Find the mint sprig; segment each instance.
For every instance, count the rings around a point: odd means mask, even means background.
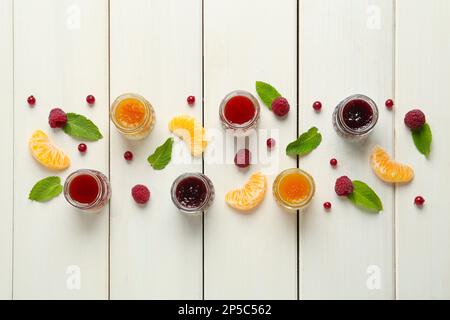
[[[365,183],[361,181],[355,180],[352,181],[353,187],[353,192],[347,196],[349,200],[357,206],[361,208],[371,212],[378,213],[383,210],[383,206],[381,201],[377,194]]]
[[[50,176],[39,181],[35,184],[29,194],[29,199],[34,201],[41,202],[45,202],[50,200],[56,197],[63,191],[63,187],[61,184],[61,179],[56,176]]]
[[[414,143],[418,151],[426,157],[429,157],[431,151],[432,135],[431,129],[428,123],[425,123],[421,128],[416,130],[412,130],[412,135]]]
[[[90,120],[84,116],[74,113],[67,113],[67,123],[63,129],[65,133],[75,138],[88,141],[97,141],[103,137],[97,126]]]
[[[260,98],[263,102],[269,109],[270,110],[272,110],[272,103],[276,98],[281,97],[281,95],[274,87],[267,83],[260,81],[256,81],[256,90]]]
[[[313,150],[317,148],[320,144],[322,140],[322,136],[321,135],[316,127],[311,127],[308,131],[304,133],[296,140],[288,145],[286,149],[286,155],[296,155],[303,156],[309,153]]]
[[[152,167],[156,170],[160,170],[164,169],[171,160],[172,153],[172,149],[174,140],[173,138],[168,138],[162,145],[157,148],[153,154],[148,157],[148,161]]]

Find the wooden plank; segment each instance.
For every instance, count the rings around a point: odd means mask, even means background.
[[[446,105],[450,98],[450,63],[448,58],[450,54],[449,30],[450,12],[450,3],[444,0],[428,1],[413,0],[409,1],[399,0],[397,4],[397,68],[396,147],[398,160],[409,163],[414,167],[416,175],[412,184],[398,188],[396,199],[398,228],[398,298],[403,299],[450,299],[450,233],[448,233],[450,198],[444,194],[448,188],[448,181],[450,174],[450,153],[447,146],[448,140],[448,124],[450,120],[450,113]],[[417,107],[424,111],[433,133],[432,152],[428,160],[416,150],[409,131],[403,123],[405,112]],[[414,197],[421,194],[426,200],[425,206],[421,209],[414,206]]]
[[[62,195],[47,203],[38,203],[27,200],[28,194],[35,182],[47,176],[58,174],[64,179],[70,172],[80,168],[93,168],[108,174],[108,22],[108,2],[87,0],[67,1],[50,0],[36,1],[16,0],[14,4],[14,50],[15,145],[14,248],[14,299],[36,298],[41,299],[102,299],[108,297],[108,208],[97,214],[85,214],[77,212],[68,205]],[[88,152],[82,156],[77,149],[78,141],[66,135],[60,130],[50,130],[47,120],[50,109],[58,105],[65,110],[86,115],[98,125],[105,138],[97,143],[88,143]],[[46,170],[34,160],[28,150],[28,139],[35,129],[42,129],[47,132],[54,143],[68,153],[72,161],[71,167],[62,173]],[[87,106],[85,99],[88,94],[96,95],[96,104],[92,107]],[[26,99],[31,93],[37,98],[34,108],[27,106]]]
[[[300,22],[300,79],[299,83],[300,107],[299,121],[301,133],[316,125],[323,134],[323,141],[320,147],[311,154],[301,159],[300,166],[312,174],[316,180],[318,192],[312,205],[300,218],[300,293],[302,299],[331,298],[335,299],[356,298],[361,299],[394,298],[394,221],[393,188],[377,179],[368,165],[369,155],[374,145],[379,144],[389,152],[393,153],[393,114],[384,108],[384,101],[393,96],[393,51],[394,31],[393,2],[388,0],[371,1],[300,0],[299,16]],[[378,104],[380,115],[376,128],[365,143],[357,144],[345,140],[337,135],[332,126],[332,114],[336,105],[347,96],[358,93],[368,95]],[[377,192],[384,204],[384,211],[378,215],[362,212],[346,200],[338,199],[334,191],[335,178],[346,174],[353,179],[365,181]],[[322,111],[316,114],[311,105],[318,99],[323,105]],[[325,201],[332,201],[333,208],[328,214],[322,206]],[[334,157],[338,159],[338,167],[333,170],[328,161]]]
[[[13,22],[12,18],[13,6],[12,0],[0,0],[0,71],[0,95],[4,103],[2,110],[2,115],[4,120],[0,128],[0,144],[4,150],[4,154],[0,161],[0,191],[0,202],[2,205],[0,215],[0,299],[11,299],[12,295],[12,250],[13,216],[13,120]]]
[[[171,200],[170,191],[172,183],[183,172],[202,171],[201,159],[195,162],[183,161],[179,151],[184,146],[182,141],[176,143],[172,161],[163,171],[153,170],[146,158],[169,137],[168,124],[171,118],[179,114],[190,114],[200,120],[202,112],[201,95],[202,72],[201,65],[201,1],[164,0],[150,1],[138,1],[112,0],[111,5],[111,102],[119,95],[128,92],[139,93],[151,102],[156,112],[156,124],[152,133],[145,140],[137,142],[126,141],[112,125],[111,132],[111,177],[118,196],[112,198],[111,219],[111,298],[116,299],[202,299],[202,217],[187,217],[178,213]],[[147,185],[151,191],[151,200],[144,209],[135,204],[130,195],[131,188],[138,183]],[[136,158],[128,164],[122,156],[126,150],[131,150]],[[195,107],[189,107],[185,100],[190,94],[198,97]]]
[[[209,145],[210,151],[205,158],[205,172],[216,185],[216,201],[205,217],[205,299],[295,299],[297,295],[297,215],[284,212],[277,206],[272,196],[272,183],[277,173],[283,169],[296,166],[296,160],[285,156],[284,149],[296,136],[296,6],[296,1],[284,1],[276,5],[271,0],[260,0],[257,5],[252,1],[215,1],[204,2],[204,16],[205,64],[204,68],[205,86],[205,126],[215,138]],[[286,119],[278,120],[262,103],[259,140],[253,134],[249,143],[255,161],[261,155],[257,164],[252,164],[249,170],[239,171],[233,163],[233,139],[227,138],[232,146],[223,154],[231,154],[231,158],[217,158],[211,150],[226,150],[221,141],[225,142],[225,133],[221,128],[219,117],[219,104],[225,95],[236,89],[247,90],[255,95],[255,80],[270,82],[291,102],[292,110]],[[224,196],[229,190],[243,185],[250,175],[260,169],[269,174],[266,198],[258,209],[248,215],[237,212],[224,204]],[[266,138],[273,134],[277,141],[277,147],[268,159],[264,157],[267,149]]]

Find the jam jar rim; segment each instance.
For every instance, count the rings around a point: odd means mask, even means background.
[[[245,90],[233,90],[226,95],[222,100],[220,104],[220,109],[219,109],[221,121],[225,124],[228,129],[235,130],[247,130],[251,128],[256,124],[257,124],[260,118],[260,105],[258,101],[254,95],[249,92]],[[243,96],[251,100],[255,108],[255,113],[254,117],[250,120],[242,124],[233,123],[227,120],[224,114],[225,112],[225,107],[228,101],[232,98],[238,96]]]
[[[180,175],[175,179],[171,187],[171,195],[172,201],[178,209],[184,213],[189,214],[194,214],[200,212],[205,211],[207,206],[211,200],[214,192],[214,187],[211,180],[203,173],[193,172],[188,172]],[[200,179],[205,185],[207,189],[207,196],[203,202],[200,207],[194,208],[189,208],[181,205],[176,196],[176,188],[181,181],[188,177],[192,177],[193,176]]]
[[[315,194],[316,188],[314,178],[307,172],[299,168],[290,168],[282,171],[277,175],[274,181],[272,189],[273,194],[278,203],[284,207],[289,210],[299,210],[306,207],[312,200]],[[284,200],[280,195],[279,190],[279,186],[281,179],[289,173],[299,173],[305,176],[310,183],[311,187],[311,191],[304,201],[297,203],[292,203]]]
[[[66,179],[63,189],[64,196],[67,201],[73,206],[79,209],[88,210],[96,207],[100,201],[102,197],[102,193],[103,185],[99,178],[91,172],[102,173],[98,171],[93,169],[80,169],[71,173]],[[75,177],[81,174],[87,174],[95,179],[97,183],[99,190],[96,198],[93,202],[88,204],[79,202],[75,200],[71,197],[68,189],[70,183]]]
[[[131,134],[139,132],[150,122],[148,121],[154,121],[155,115],[154,109],[152,105],[146,98],[141,95],[134,93],[125,93],[120,95],[115,99],[111,105],[110,110],[110,117],[115,126],[122,132],[126,134]],[[147,107],[145,110],[145,117],[143,121],[138,126],[131,128],[122,126],[115,118],[115,111],[120,102],[127,98],[134,98],[144,103]]]
[[[367,96],[363,94],[353,94],[342,100],[338,105],[338,119],[339,123],[348,133],[356,135],[363,135],[368,133],[374,128],[378,121],[378,107],[374,100]],[[352,100],[362,100],[366,102],[372,109],[373,114],[372,119],[370,123],[362,127],[354,129],[349,127],[343,120],[343,113],[345,106]]]

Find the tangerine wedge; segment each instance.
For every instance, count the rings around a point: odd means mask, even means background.
[[[64,152],[53,145],[46,133],[41,130],[36,130],[32,135],[29,140],[29,147],[32,155],[40,164],[49,169],[56,170],[64,170],[70,166],[70,159]]]
[[[377,176],[382,180],[386,182],[395,183],[406,183],[411,181],[414,177],[414,170],[409,166],[391,160],[389,156],[385,150],[379,146],[374,148],[372,153],[370,162],[372,168]]]
[[[234,189],[228,192],[225,197],[225,200],[228,205],[238,210],[243,211],[247,211],[251,210],[256,207],[261,203],[264,198],[266,191],[267,183],[265,175],[260,172],[255,172],[249,179],[246,183],[243,188]]]
[[[207,141],[205,139],[205,130],[200,123],[196,121],[193,117],[186,115],[182,115],[173,118],[169,124],[169,130],[187,143],[193,156],[197,157],[201,156],[207,145]]]

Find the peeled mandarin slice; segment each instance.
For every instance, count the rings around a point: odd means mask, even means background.
[[[47,168],[54,170],[62,170],[68,168],[70,165],[70,159],[64,152],[53,145],[46,133],[41,130],[36,130],[33,134],[29,140],[29,146],[31,153],[36,160],[42,165]]]
[[[205,130],[200,123],[197,122],[193,117],[185,115],[181,115],[173,118],[169,124],[169,130],[187,143],[193,156],[197,157],[201,156],[207,145],[207,141],[205,139]]]
[[[256,207],[261,203],[264,198],[266,191],[267,182],[266,181],[266,176],[260,172],[257,172],[252,175],[246,183],[243,188],[234,189],[228,192],[225,197],[225,200],[228,205],[238,210],[243,211],[247,211],[251,210]]]
[[[378,146],[373,149],[370,161],[372,168],[378,177],[382,180],[386,182],[395,183],[403,183],[410,182],[414,177],[414,170],[409,166],[391,160],[389,156],[383,148]]]

